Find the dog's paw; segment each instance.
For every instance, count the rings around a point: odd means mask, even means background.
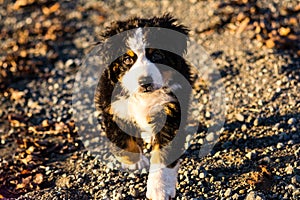
[[[179,163],[173,168],[165,168],[167,167],[154,169],[151,166],[148,179],[146,196],[148,199],[155,200],[168,200],[175,197],[176,193],[177,174],[178,174]]]
[[[142,155],[140,155],[140,159],[137,163],[131,164],[127,164],[123,163],[121,164],[123,169],[135,170],[139,169],[148,168],[149,166],[149,160],[146,156]]]

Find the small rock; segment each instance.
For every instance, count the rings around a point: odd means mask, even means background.
[[[296,124],[297,120],[294,118],[290,118],[287,123],[290,125]]]
[[[42,126],[44,127],[48,127],[49,125],[49,121],[46,119],[42,121]]]
[[[139,195],[139,191],[136,189],[132,187],[130,189],[130,194],[134,197],[138,197]]]
[[[246,124],[243,124],[241,127],[241,129],[244,133],[247,129],[247,128]]]
[[[246,190],[242,189],[238,191],[239,193],[240,194],[244,194],[246,192],[244,191]]]
[[[67,67],[71,66],[74,62],[72,59],[68,59],[65,64],[66,68]]]
[[[254,150],[252,151],[247,153],[246,156],[247,158],[251,160],[255,158],[257,156],[257,152]]]
[[[300,158],[300,148],[299,148],[294,152],[296,153],[294,153],[296,158]]]
[[[43,179],[43,174],[39,173],[35,175],[34,180],[33,182],[37,184],[41,184],[42,183],[44,178]]]
[[[236,192],[233,196],[232,194],[232,199],[234,200],[238,200],[239,198],[239,196]]]
[[[265,198],[263,195],[258,193],[259,192],[252,191],[247,195],[245,200],[264,200]]]
[[[276,123],[272,129],[275,130],[279,130],[279,129],[282,125],[280,123]]]
[[[278,149],[280,149],[284,147],[284,144],[280,142],[279,142],[276,147]]]
[[[80,184],[82,184],[84,181],[81,177],[77,179],[77,182]]]
[[[208,172],[204,171],[199,174],[199,178],[203,179],[204,178],[206,177],[207,173]]]
[[[294,140],[290,140],[286,143],[289,145],[293,145],[295,143]]]
[[[212,133],[208,133],[206,137],[206,140],[209,142],[211,142],[217,139],[218,139],[215,133],[211,132]]]
[[[269,164],[271,161],[270,157],[267,156],[259,160],[259,163],[264,164]]]
[[[264,101],[260,99],[259,101],[258,99],[258,105],[263,106],[264,105]]]
[[[292,177],[291,180],[292,184],[300,183],[300,176],[298,175],[296,175]]]
[[[262,118],[256,118],[253,123],[255,125],[253,126],[257,126],[260,125],[262,120],[260,119]]]
[[[296,188],[293,184],[290,184],[286,186],[285,189],[288,190],[294,191]]]
[[[288,165],[285,170],[287,174],[293,174],[294,169],[293,168],[291,165]]]
[[[229,197],[231,195],[232,191],[232,190],[233,189],[229,188],[225,191],[224,196],[225,197]]]
[[[236,119],[241,122],[244,122],[245,118],[242,114],[239,113],[235,115]]]
[[[296,189],[293,193],[294,198],[297,199],[298,196],[299,198],[300,194],[300,189]]]

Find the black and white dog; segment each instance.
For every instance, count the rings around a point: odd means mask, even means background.
[[[188,36],[188,30],[185,26],[177,24],[177,20],[167,14],[161,17],[156,17],[148,19],[134,18],[124,21],[114,22],[102,35],[105,40],[119,34],[132,30],[129,34],[124,34],[116,41],[107,46],[107,54],[122,53],[117,58],[112,60],[104,72],[98,84],[95,95],[95,104],[102,116],[101,122],[109,139],[114,145],[112,151],[116,158],[126,167],[132,169],[147,167],[149,162],[142,152],[143,142],[151,144],[150,170],[147,185],[147,198],[157,200],[163,200],[175,197],[178,170],[180,163],[177,154],[183,150],[185,138],[183,128],[187,118],[191,89],[182,83],[175,72],[179,73],[192,85],[190,67],[183,58],[187,45],[187,37],[175,37],[166,34],[163,30],[168,29],[180,33],[184,36]],[[158,42],[161,48],[152,48],[151,43]],[[144,30],[148,27],[155,27],[157,31]],[[181,95],[181,103],[178,99],[176,93]]]

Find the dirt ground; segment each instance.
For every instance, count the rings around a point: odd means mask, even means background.
[[[300,18],[300,1],[256,0],[204,0],[174,1],[169,0],[157,1],[76,1],[18,0],[14,1],[0,0],[0,159],[0,199],[145,199],[147,173],[132,173],[114,170],[97,159],[85,146],[78,133],[77,119],[73,117],[72,99],[73,85],[82,60],[100,39],[99,35],[113,20],[124,20],[132,16],[147,17],[160,16],[165,13],[170,13],[190,29],[190,37],[208,52],[220,72],[226,92],[226,119],[218,141],[209,155],[202,158],[198,156],[211,116],[210,111],[203,108],[202,123],[205,129],[199,130],[186,153],[182,157],[182,166],[179,172],[176,199],[300,199],[300,193]],[[200,99],[205,100],[206,96],[200,94]]]

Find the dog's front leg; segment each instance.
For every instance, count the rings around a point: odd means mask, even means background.
[[[163,105],[163,108],[160,113],[157,113],[154,117],[154,121],[159,121],[161,114],[167,117],[164,125],[162,129],[156,134],[152,144],[152,148],[150,164],[150,168],[148,180],[147,185],[147,192],[146,194],[147,198],[154,200],[168,200],[175,197],[176,193],[176,187],[178,170],[180,165],[178,158],[174,154],[175,151],[180,151],[182,146],[181,142],[176,142],[176,144],[171,142],[174,138],[178,131],[180,124],[180,116],[181,118],[179,102],[170,102]]]
[[[176,189],[178,170],[180,166],[180,162],[176,161],[171,165],[166,166],[165,164],[154,162],[160,158],[157,157],[160,157],[162,152],[159,150],[157,150],[152,152],[151,162],[148,179],[147,184],[147,192],[146,194],[147,198],[154,200],[168,200],[175,197],[176,193]]]
[[[137,142],[131,139],[128,139],[126,142],[126,148],[122,149],[121,151],[115,152],[114,153],[114,154],[116,158],[121,164],[123,169],[127,169],[134,170],[138,169],[147,168],[149,165],[149,160],[143,154],[142,156],[142,151],[141,147],[137,144]]]

